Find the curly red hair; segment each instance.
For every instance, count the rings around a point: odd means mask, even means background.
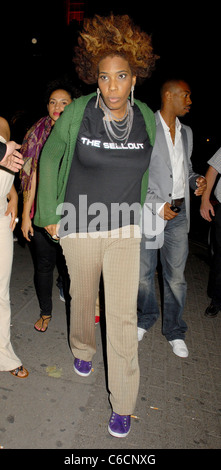
[[[110,55],[118,55],[122,56],[128,61],[133,75],[136,75],[137,78],[143,79],[150,76],[155,66],[155,62],[158,57],[154,55],[151,40],[151,36],[141,30],[139,26],[134,25],[132,19],[127,15],[119,15],[115,16],[111,14],[109,17],[101,17],[95,14],[94,18],[84,20],[83,30],[78,39],[78,46],[75,47],[75,55],[73,61],[75,64],[79,78],[88,84],[93,84],[97,82],[98,74],[98,65],[101,59]]]

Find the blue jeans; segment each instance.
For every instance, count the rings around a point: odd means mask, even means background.
[[[138,297],[138,327],[148,330],[153,325],[160,315],[159,309],[156,297],[155,284],[155,274],[158,262],[158,251],[160,254],[160,259],[162,267],[163,287],[162,331],[168,341],[176,339],[184,339],[187,326],[182,317],[186,296],[186,283],[184,273],[188,252],[188,242],[187,223],[185,207],[185,202],[181,206],[181,210],[177,217],[167,223],[164,230],[164,242],[160,249],[150,249],[145,247],[146,237],[143,235],[141,243],[140,278]]]

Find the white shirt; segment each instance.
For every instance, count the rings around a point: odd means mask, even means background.
[[[183,150],[183,145],[181,131],[181,124],[178,118],[176,118],[175,129],[175,140],[173,144],[170,132],[170,130],[159,111],[159,114],[164,131],[167,144],[169,152],[171,163],[173,178],[172,199],[179,199],[184,197],[185,191],[184,169]]]

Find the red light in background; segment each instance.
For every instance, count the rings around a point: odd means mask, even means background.
[[[75,2],[68,0],[66,0],[66,12],[67,24],[69,25],[71,21],[76,20],[74,21],[82,22],[84,18],[84,2]]]

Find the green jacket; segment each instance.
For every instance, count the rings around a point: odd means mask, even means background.
[[[36,211],[34,219],[35,225],[42,227],[52,224],[57,224],[61,216],[56,214],[56,207],[63,202],[65,197],[67,183],[78,134],[87,102],[96,94],[94,93],[74,100],[70,105],[66,106],[62,115],[55,124],[52,132],[46,142],[43,149],[40,160],[40,169]],[[156,127],[154,114],[146,104],[136,100],[134,101],[140,109],[145,121],[147,131],[151,145],[154,145],[156,131]],[[141,192],[141,206],[144,203],[147,191],[148,179],[148,169],[143,176]]]

